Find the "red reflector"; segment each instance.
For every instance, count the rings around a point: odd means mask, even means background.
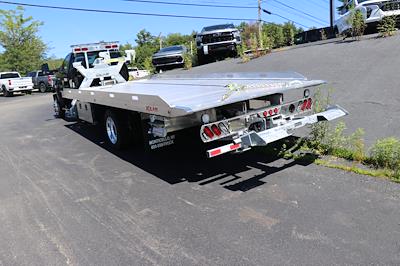
[[[105,46],[106,49],[110,49],[111,47],[111,45],[109,45]]]
[[[235,150],[240,148],[241,146],[240,142],[239,144],[234,144],[230,146],[230,150]]]
[[[220,136],[221,135],[221,131],[220,130],[216,125],[212,125],[211,130],[212,128],[213,133],[217,136]]]
[[[311,98],[309,98],[307,104],[307,109],[311,109],[312,105],[313,102]]]
[[[264,117],[267,117],[268,116],[268,112],[266,111],[263,112]]]
[[[278,114],[279,110],[278,108],[275,108],[274,111],[275,114]]]
[[[274,115],[273,114],[273,110],[272,109],[268,111],[270,116]]]
[[[214,150],[210,152],[210,155],[211,157],[216,156],[220,154],[221,154],[221,149],[216,149],[218,150]]]
[[[115,44],[113,46],[112,44],[112,48],[117,48],[119,46]]]
[[[88,48],[82,48],[82,51],[88,51]]]
[[[74,51],[76,52],[80,52],[82,50],[79,48],[75,48]]]
[[[203,132],[204,130],[204,132],[207,136],[207,137],[211,139],[212,137],[213,139],[214,135],[212,131],[211,131],[209,127],[204,127]]]
[[[301,107],[302,112],[303,111],[306,109],[308,101],[306,100],[305,99]]]

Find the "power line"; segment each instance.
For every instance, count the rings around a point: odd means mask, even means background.
[[[327,22],[322,20],[317,17],[303,11],[293,7],[281,2],[282,1],[276,0],[273,1],[275,2],[290,9],[295,10],[295,11],[303,14],[307,16],[315,19],[319,21],[325,23],[329,23]]]
[[[262,9],[262,11],[270,15],[274,15],[284,19],[288,21],[301,26],[306,28],[310,28],[309,27],[305,25],[290,19],[276,13],[271,12],[265,9]]]
[[[112,14],[131,15],[147,16],[166,17],[184,18],[193,19],[198,19],[219,20],[242,21],[253,21],[256,19],[242,18],[236,18],[218,17],[196,16],[183,15],[169,14],[149,13],[133,12],[122,11],[104,10],[97,9],[79,8],[72,7],[54,6],[44,5],[32,4],[17,2],[4,1],[0,1],[0,3],[12,5],[27,6],[32,7],[63,10],[74,11],[92,12],[97,13],[108,13]]]
[[[315,23],[320,24],[318,25],[323,25],[326,23],[322,23],[318,21],[303,15],[292,11],[290,10],[282,10],[280,6],[279,8],[276,4],[277,3],[272,2],[270,3],[269,4],[269,5],[285,12],[290,13],[288,14],[293,15],[301,18],[312,22]]]
[[[248,9],[254,9],[258,7],[254,6],[243,6],[229,5],[225,5],[207,4],[203,4],[189,3],[169,2],[160,1],[140,0],[124,0],[122,1],[131,2],[146,3],[155,4],[174,5],[185,6],[189,6],[206,7],[225,8],[229,8]]]

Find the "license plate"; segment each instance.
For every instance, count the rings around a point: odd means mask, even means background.
[[[205,55],[208,55],[209,51],[208,46],[206,45],[204,46],[203,47],[203,51]]]

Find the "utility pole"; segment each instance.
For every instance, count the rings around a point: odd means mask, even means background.
[[[262,48],[263,47],[262,38],[262,29],[261,10],[262,12],[261,4],[261,0],[258,0],[258,29],[259,43],[260,47],[258,48]]]
[[[162,33],[161,31],[158,37],[159,38],[159,42],[160,50],[162,49]]]
[[[334,5],[334,0],[330,0],[330,26],[333,31],[334,25],[334,14],[335,10]]]

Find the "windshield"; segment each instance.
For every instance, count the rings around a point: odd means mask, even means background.
[[[172,46],[163,48],[158,52],[163,52],[176,51],[180,51],[184,50],[183,46],[178,45],[176,46]]]
[[[222,25],[217,25],[205,27],[202,30],[202,32],[207,31],[221,30],[222,29],[235,28],[233,24],[220,24]]]
[[[1,79],[7,79],[14,78],[18,78],[20,77],[18,73],[3,73],[5,74],[1,74]]]
[[[103,51],[88,52],[87,55],[90,68],[91,67],[92,67],[95,60],[99,57],[99,53],[107,51],[108,50],[101,50]],[[84,64],[85,58],[84,53],[76,53],[75,56],[74,62],[82,62],[83,66]],[[121,57],[121,53],[118,51],[110,51],[110,55],[111,59],[117,58]]]

